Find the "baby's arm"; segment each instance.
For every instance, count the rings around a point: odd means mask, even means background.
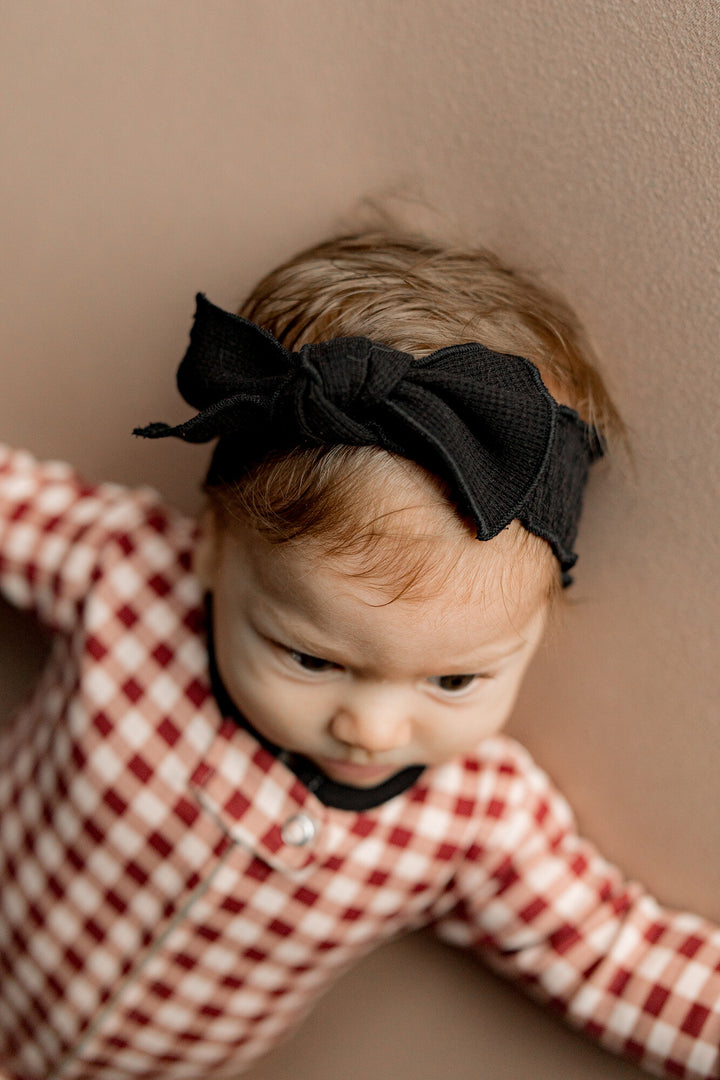
[[[452,886],[457,906],[438,920],[437,929],[443,940],[475,949],[495,969],[524,983],[530,992],[608,1048],[628,1056],[656,1075],[709,1080],[720,1076],[720,929],[702,918],[661,907],[639,884],[625,881],[620,871],[605,861],[592,845],[578,836],[570,808],[528,756],[510,740],[493,740],[495,785],[486,808],[493,824],[472,851]]]
[[[93,579],[99,544],[100,519],[105,533],[121,488],[111,484],[91,487],[83,483],[70,467],[60,462],[38,463],[30,454],[0,446],[0,594],[14,606],[32,611],[45,625],[55,630],[69,630],[76,622],[77,608],[82,602]]]

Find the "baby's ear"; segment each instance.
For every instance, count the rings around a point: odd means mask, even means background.
[[[193,554],[193,572],[206,591],[213,591],[217,573],[219,557],[219,528],[215,512],[210,508],[206,508],[199,520],[199,532]]]

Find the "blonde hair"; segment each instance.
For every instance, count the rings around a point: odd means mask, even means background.
[[[420,357],[448,345],[477,340],[497,352],[520,355],[535,363],[554,398],[572,407],[607,439],[622,433],[622,423],[597,369],[597,359],[574,313],[560,297],[503,264],[495,255],[481,248],[446,247],[422,237],[392,232],[370,231],[332,239],[299,253],[262,279],[241,307],[240,314],[267,329],[289,349],[337,337],[362,336]],[[367,517],[367,486],[363,481],[370,459],[380,466],[393,456],[380,448],[342,447],[301,448],[255,464],[239,482],[209,490],[211,504],[223,517],[243,521],[277,544],[305,536],[323,537],[329,551],[340,551],[357,533],[376,540],[378,524]],[[441,480],[427,478],[458,523],[458,508]],[[533,536],[531,547],[550,551],[545,542]]]

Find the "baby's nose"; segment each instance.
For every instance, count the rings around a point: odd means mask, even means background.
[[[409,744],[412,732],[412,723],[407,709],[395,694],[362,694],[338,707],[331,723],[331,732],[334,738],[347,745],[374,753],[396,749]]]

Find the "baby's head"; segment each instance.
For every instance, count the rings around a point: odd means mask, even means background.
[[[312,758],[335,780],[372,787],[406,764],[434,764],[468,750],[504,724],[542,632],[549,606],[567,577],[585,472],[600,442],[620,426],[578,322],[564,303],[482,250],[453,251],[413,237],[366,234],[333,240],[300,254],[259,282],[240,314],[269,333],[264,335],[201,300],[180,389],[202,412],[181,429],[146,430],[143,434],[178,434],[199,441],[221,434],[206,485],[209,500],[197,568],[213,597],[216,660],[228,692],[253,725],[272,742]],[[414,406],[415,388],[396,393],[394,366],[421,362],[410,376],[426,394],[422,358],[440,355],[440,374],[428,385],[453,407]],[[223,365],[233,363],[234,332],[251,334],[241,392]],[[485,364],[492,389],[489,405],[476,399],[475,363]],[[299,349],[340,338],[371,339],[315,352]],[[194,382],[199,353],[214,389]],[[277,341],[293,355],[294,373],[288,377]],[[399,406],[382,417],[384,386]],[[452,348],[467,342],[482,342],[483,355]],[[312,392],[322,382],[322,410],[313,412]],[[519,465],[514,460],[516,443],[524,444]],[[255,356],[268,348],[268,368]],[[272,384],[257,390],[268,371]]]

